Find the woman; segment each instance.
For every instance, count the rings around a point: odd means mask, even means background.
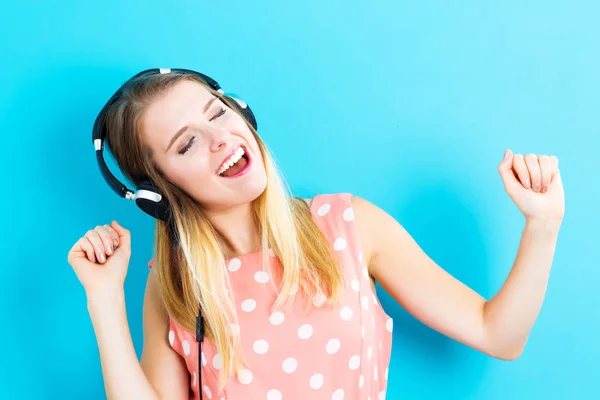
[[[141,209],[156,217],[155,258],[151,259],[143,310],[144,344],[140,363],[136,357],[126,318],[123,285],[130,257],[130,232],[116,222],[91,229],[72,247],[67,258],[86,291],[89,311],[98,341],[107,399],[327,399],[385,399],[391,344],[392,321],[379,305],[374,287],[375,280],[412,315],[439,332],[491,356],[510,361],[520,356],[542,304],[564,210],[563,190],[556,157],[514,154],[507,150],[498,168],[506,191],[527,219],[511,274],[497,294],[488,301],[441,269],[423,252],[402,226],[384,211],[364,199],[344,193],[319,195],[309,200],[290,196],[266,147],[257,133],[255,118],[244,102],[223,94],[217,84],[204,75],[187,70],[147,70],[135,76],[114,95],[99,116],[106,135],[106,141],[125,176],[139,187],[137,193],[120,190],[122,196],[137,199]],[[113,189],[117,188],[98,158],[105,177]],[[96,151],[101,153],[102,141],[96,138]]]

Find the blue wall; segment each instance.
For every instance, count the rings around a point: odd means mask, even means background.
[[[512,363],[486,357],[421,325],[381,292],[384,308],[396,319],[388,396],[392,399],[590,399],[599,397],[600,281],[598,155],[600,140],[600,27],[597,1],[463,1],[377,2],[321,1],[287,2],[115,1],[77,2],[72,0],[54,4],[47,2],[9,2],[0,11],[0,113],[3,227],[0,290],[0,399],[104,399],[103,385],[94,333],[87,313],[85,294],[67,262],[67,250],[86,230],[115,218],[133,232],[133,255],[126,285],[129,320],[136,349],[141,352],[141,310],[148,260],[151,255],[153,221],[108,190],[96,167],[90,133],[93,120],[103,103],[126,78],[147,67],[183,67],[204,71],[249,102],[259,118],[259,130],[272,149],[296,194],[306,196],[321,192],[349,191],[373,201],[396,217],[438,264],[488,298],[499,289],[514,260],[524,220],[503,190],[496,168],[505,148],[522,153],[542,153],[558,155],[565,186],[567,208],[546,300],[523,357]]]

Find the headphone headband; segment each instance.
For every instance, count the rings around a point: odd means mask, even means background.
[[[106,114],[110,107],[121,98],[125,88],[138,78],[160,74],[176,73],[182,75],[192,75],[198,77],[211,88],[228,98],[252,126],[257,129],[256,117],[246,103],[232,94],[226,94],[215,80],[202,73],[187,69],[153,68],[139,72],[120,86],[103,107],[95,119],[92,131],[92,138],[98,166],[104,179],[116,194],[128,200],[134,200],[143,211],[156,218],[166,221],[170,218],[170,207],[165,198],[150,180],[146,179],[137,186],[135,191],[131,190],[114,176],[108,168],[104,159],[103,153],[106,136]]]

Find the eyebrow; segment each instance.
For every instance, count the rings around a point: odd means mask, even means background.
[[[190,126],[186,125],[181,128],[178,131],[171,139],[165,151],[166,152],[168,152],[170,148],[174,143],[189,127]],[[203,114],[207,112],[211,105],[217,98],[218,97],[214,96],[205,104],[203,111]]]

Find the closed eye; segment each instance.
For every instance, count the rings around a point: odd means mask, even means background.
[[[193,145],[195,140],[195,136],[193,136],[187,143],[178,153],[182,155],[184,155]],[[227,109],[221,108],[219,112],[208,121],[212,122],[215,118],[216,119],[224,115]]]
[[[225,114],[226,110],[223,108],[221,108],[219,112],[208,121],[212,122],[215,119],[220,117]]]

